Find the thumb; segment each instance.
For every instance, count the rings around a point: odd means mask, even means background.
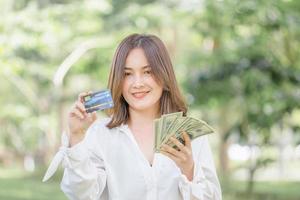
[[[182,134],[183,138],[185,142],[185,144],[187,147],[191,147],[191,140],[188,134],[186,134],[188,133],[184,131]]]
[[[92,111],[91,118],[92,116],[92,121],[95,121],[97,118],[97,114],[95,110],[93,113]]]

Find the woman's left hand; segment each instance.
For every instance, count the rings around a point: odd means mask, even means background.
[[[160,152],[168,157],[174,161],[180,169],[183,175],[184,174],[188,179],[188,180],[192,181],[193,177],[194,169],[194,161],[192,155],[191,141],[187,133],[183,131],[182,135],[185,142],[184,146],[179,140],[172,136],[169,140],[178,147],[178,150],[177,150],[170,146],[165,144],[163,144]]]

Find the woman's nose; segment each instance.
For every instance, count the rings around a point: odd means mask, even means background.
[[[133,86],[137,88],[141,87],[145,84],[144,83],[143,77],[138,75],[139,76],[136,76],[134,77]]]

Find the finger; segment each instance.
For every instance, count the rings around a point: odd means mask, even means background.
[[[79,109],[82,113],[82,114],[86,115],[87,114],[86,111],[85,107],[84,107],[83,103],[82,103],[79,101],[78,100],[75,104],[75,107]]]
[[[186,147],[191,148],[191,140],[189,136],[186,132],[182,132],[183,138],[185,142],[185,146],[188,146]]]
[[[77,109],[76,108],[72,109],[72,110],[70,114],[75,116],[79,118],[80,119],[84,119],[84,115]]]
[[[97,115],[95,111],[93,112],[92,112],[91,116],[92,114],[92,119],[93,121],[97,119]]]
[[[78,110],[85,118],[87,116],[87,112],[86,114],[85,110],[83,110],[81,104],[80,106],[81,102],[77,101],[77,103],[76,101],[73,107],[73,110]]]
[[[184,153],[186,156],[190,156],[191,154],[191,147],[186,146],[182,144],[179,140],[174,137],[171,137],[169,140],[178,147],[180,151]]]
[[[179,159],[173,155],[166,151],[162,150],[160,152],[164,155],[168,157],[174,161],[175,163],[179,163],[180,161],[180,159]]]
[[[186,157],[182,152],[178,151],[171,147],[167,145],[163,144],[161,150],[165,151],[169,153],[178,158],[185,160]]]
[[[84,102],[84,97],[90,95],[88,94],[92,94],[92,91],[88,91],[90,92],[83,92],[78,95],[78,101],[83,102]]]
[[[88,95],[88,93],[87,92],[83,92],[78,95],[78,99],[77,100],[81,102],[82,102],[83,98],[84,97]]]
[[[180,142],[179,141],[179,140],[174,137],[170,137],[172,138],[168,139],[180,149],[180,151],[184,151],[183,150],[185,146]]]

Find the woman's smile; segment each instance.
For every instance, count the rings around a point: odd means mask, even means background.
[[[133,97],[137,99],[141,99],[145,97],[150,91],[138,91],[140,92],[136,92],[132,93]]]

